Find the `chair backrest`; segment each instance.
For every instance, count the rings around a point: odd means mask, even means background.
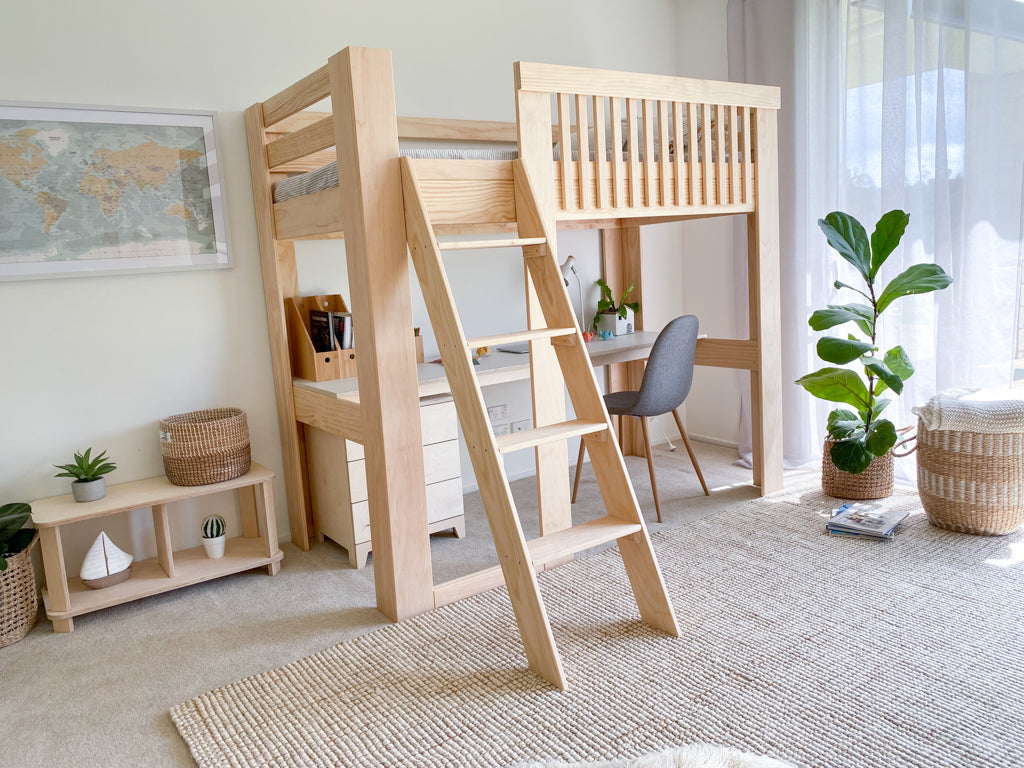
[[[666,325],[657,338],[648,359],[636,402],[631,410],[635,416],[653,416],[666,413],[678,407],[686,398],[691,388],[698,329],[698,318],[692,314],[676,318]]]

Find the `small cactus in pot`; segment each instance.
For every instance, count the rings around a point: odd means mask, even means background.
[[[226,529],[224,519],[218,515],[211,515],[204,519],[202,526],[202,537],[203,543],[207,556],[212,559],[217,559],[223,556],[226,537],[225,534]]]

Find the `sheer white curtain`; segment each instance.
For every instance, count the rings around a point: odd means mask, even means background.
[[[880,276],[885,282],[915,262],[938,262],[954,279],[953,286],[942,292],[900,299],[880,319],[882,349],[902,343],[917,369],[888,415],[897,425],[915,423],[910,409],[941,389],[957,386],[1009,386],[1012,376],[1020,278],[1024,134],[1024,3],[1010,0],[730,0],[730,75],[735,79],[775,83],[783,86],[783,110],[792,112],[792,131],[780,131],[780,164],[791,169],[791,183],[781,180],[786,458],[791,466],[820,456],[827,407],[788,382],[819,366],[805,318],[825,303],[852,299],[830,287],[846,274],[815,225],[830,210],[841,209],[859,218],[870,233],[882,212],[899,207],[911,215],[902,246],[891,255]],[[900,470],[911,477],[912,466]]]

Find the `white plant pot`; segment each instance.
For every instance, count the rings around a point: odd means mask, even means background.
[[[633,310],[626,308],[627,317],[623,318],[617,313],[602,313],[600,327],[601,330],[611,330],[615,336],[630,334],[634,332],[634,314]]]
[[[105,496],[105,478],[101,477],[94,480],[86,481],[74,480],[72,483],[72,495],[76,502],[89,502],[101,499]]]
[[[211,559],[218,559],[223,557],[225,549],[226,535],[222,535],[215,538],[203,538],[202,541],[207,557]]]

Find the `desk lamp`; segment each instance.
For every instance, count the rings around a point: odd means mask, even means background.
[[[583,318],[582,320],[583,308],[582,284],[574,265],[575,260],[574,256],[570,254],[560,266],[561,273],[566,286],[569,286],[569,278],[570,272],[575,278],[577,283],[580,303],[580,315],[579,326],[581,331],[586,330],[583,325]]]

